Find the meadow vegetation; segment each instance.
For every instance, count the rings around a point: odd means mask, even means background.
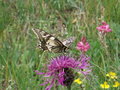
[[[72,83],[72,90],[101,90],[103,89],[99,86],[106,81],[110,81],[110,90],[120,90],[120,87],[112,87],[114,80],[108,79],[109,78],[105,75],[110,72],[115,72],[117,75],[117,81],[120,82],[120,0],[0,0],[0,90],[44,90],[46,86],[40,86],[39,84],[43,83],[43,76],[35,74],[35,70],[43,71],[48,66],[46,66],[52,58],[61,54],[53,53],[45,51],[45,52],[36,47],[37,39],[31,29],[34,28],[39,28],[44,30],[52,34],[58,38],[62,41],[70,37],[75,37],[75,41],[73,42],[69,51],[70,55],[74,57],[75,56],[79,56],[81,53],[76,48],[77,43],[81,40],[81,37],[85,36],[90,45],[90,49],[85,53],[91,58],[90,62],[92,69],[88,78],[84,80],[83,84],[80,85],[76,83]],[[112,30],[112,32],[107,33],[105,37],[105,42],[104,40],[105,46],[99,38],[98,31],[96,28],[100,25],[102,21],[107,22]],[[60,90],[66,90],[66,87],[60,86],[57,88]],[[54,87],[51,89],[53,90],[56,88]]]

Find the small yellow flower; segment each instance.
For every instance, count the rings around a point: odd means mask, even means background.
[[[106,76],[112,79],[117,79],[117,74],[113,72],[108,72],[110,73],[106,74]]]
[[[102,83],[104,84],[100,84],[101,88],[106,88],[104,89],[110,88],[110,85],[106,82]]]
[[[73,81],[79,84],[82,84],[82,81],[78,78],[79,79],[76,79]]]
[[[120,85],[120,84],[117,80],[113,86],[114,87],[119,87]]]

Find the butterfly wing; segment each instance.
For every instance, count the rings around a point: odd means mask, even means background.
[[[51,37],[50,38],[47,42],[47,46],[49,50],[49,51],[56,52],[66,52],[64,51],[68,48],[64,45],[63,44],[60,40],[56,39],[58,38]]]
[[[69,47],[75,39],[75,37],[71,37],[67,39],[62,42],[65,46]]]
[[[46,42],[42,35],[43,33],[41,30],[37,29],[32,29],[35,34],[37,37],[39,41],[38,40],[38,45],[37,46],[43,50],[48,50],[47,45],[46,47]]]
[[[42,48],[44,50],[49,50],[49,51],[57,53],[58,52],[65,52],[65,51],[67,48],[62,42],[53,36],[42,30],[38,29],[33,29],[34,33],[35,33],[39,40],[40,45],[39,43],[40,48]]]

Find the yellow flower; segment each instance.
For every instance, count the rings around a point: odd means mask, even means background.
[[[114,87],[119,87],[120,85],[120,84],[117,80],[113,86]]]
[[[104,84],[100,84],[101,88],[106,88],[104,89],[110,88],[110,85],[106,82],[102,83]]]
[[[73,81],[79,84],[82,84],[82,81],[78,78],[79,79],[76,79]]]
[[[108,72],[110,73],[106,74],[106,76],[112,79],[117,79],[117,74],[113,72]]]

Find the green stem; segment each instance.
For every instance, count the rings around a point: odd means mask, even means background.
[[[71,90],[71,85],[69,86],[67,86],[67,90]]]

